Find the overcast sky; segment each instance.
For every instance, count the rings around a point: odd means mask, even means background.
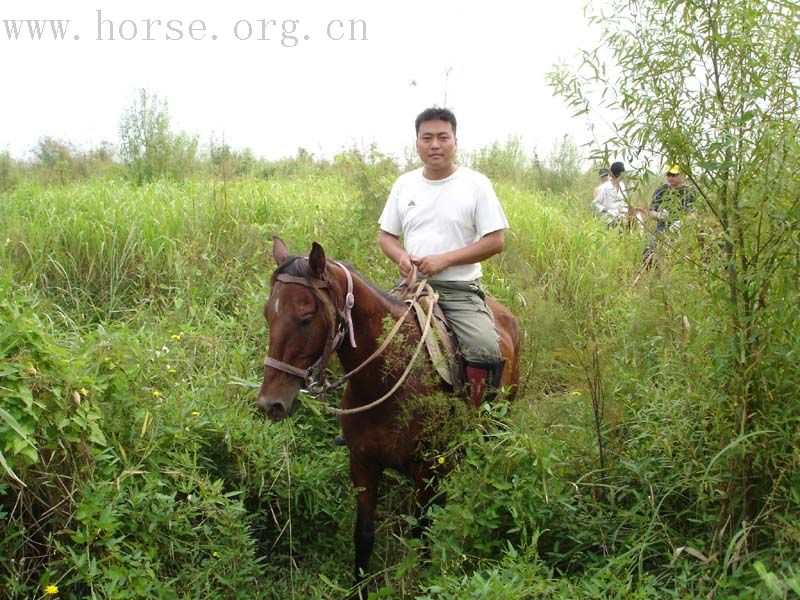
[[[593,48],[597,36],[583,17],[584,0],[564,0],[542,3],[496,0],[478,3],[451,0],[391,2],[344,1],[202,2],[56,1],[4,0],[0,8],[0,53],[3,83],[0,99],[0,148],[22,157],[45,134],[87,147],[105,140],[116,143],[120,117],[142,86],[168,100],[174,126],[207,141],[212,134],[237,148],[251,147],[257,155],[272,158],[293,154],[299,146],[326,157],[347,146],[377,144],[380,149],[398,156],[413,142],[413,118],[428,105],[445,103],[458,115],[460,149],[474,149],[518,134],[529,151],[535,147],[543,157],[567,133],[579,144],[589,138],[585,120],[573,119],[561,100],[553,97],[544,76],[556,61],[574,62],[579,48]],[[67,28],[62,41],[53,41],[52,24],[46,23],[41,40],[31,41],[28,23],[10,22],[22,19],[62,19]],[[22,27],[15,41],[12,27]],[[149,41],[146,20],[151,20]]]

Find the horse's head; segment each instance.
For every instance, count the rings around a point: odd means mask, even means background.
[[[291,256],[283,241],[275,236],[273,246],[273,255],[278,265],[271,279],[271,292],[263,311],[269,326],[269,350],[265,360],[264,375],[257,401],[259,407],[271,420],[280,420],[292,415],[297,407],[297,393],[304,387],[309,388],[319,383],[328,361],[342,335],[335,302],[341,290],[335,279],[327,273],[324,249],[314,241],[309,257]]]

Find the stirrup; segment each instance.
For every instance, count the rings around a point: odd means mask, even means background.
[[[348,445],[344,437],[340,435],[336,435],[333,441],[334,446],[340,447]]]

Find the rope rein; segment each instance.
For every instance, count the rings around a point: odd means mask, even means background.
[[[413,298],[404,301],[410,305],[402,317],[397,321],[394,327],[382,345],[367,360],[335,382],[336,386],[340,385],[352,375],[358,372],[376,357],[385,350],[391,340],[398,331],[409,313],[417,302],[423,290],[432,298],[421,335],[415,351],[404,372],[391,389],[384,395],[369,404],[350,409],[341,409],[325,405],[327,412],[338,415],[346,415],[355,414],[367,411],[379,405],[395,393],[408,377],[429,333],[435,305],[438,299],[438,295],[425,280],[418,283]]]
[[[413,296],[410,300],[404,300],[409,305],[401,317],[396,322],[379,348],[359,365],[349,372],[342,376],[334,382],[326,385],[323,391],[327,391],[339,387],[343,384],[353,375],[358,373],[382,353],[388,346],[391,341],[399,331],[405,320],[424,291],[434,295],[433,289],[426,285],[419,284]]]

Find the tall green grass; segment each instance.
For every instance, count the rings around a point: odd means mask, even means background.
[[[273,425],[256,417],[253,397],[268,336],[261,312],[268,292],[272,236],[278,234],[299,254],[317,240],[331,257],[348,262],[380,286],[388,287],[397,273],[377,248],[375,214],[392,181],[392,171],[378,160],[357,168],[331,167],[300,179],[158,182],[139,187],[111,180],[46,188],[26,183],[0,196],[0,353],[0,448],[6,462],[0,486],[0,515],[6,532],[0,544],[0,587],[12,598],[35,597],[54,582],[63,598],[181,597],[344,598],[350,583],[353,498],[345,454],[330,447],[337,425],[310,399],[293,421]],[[784,474],[773,483],[770,510],[737,547],[721,548],[711,536],[725,461],[746,459],[745,447],[720,447],[714,406],[726,400],[714,371],[724,365],[722,327],[688,259],[700,259],[689,230],[654,270],[640,274],[645,234],[608,229],[591,215],[582,194],[531,191],[498,181],[497,189],[511,224],[506,251],[485,264],[485,284],[518,315],[524,332],[521,394],[513,406],[498,405],[482,417],[482,430],[454,438],[443,483],[449,502],[432,510],[427,555],[409,536],[412,492],[408,482],[389,475],[381,499],[372,589],[377,597],[665,597],[789,594],[798,581],[797,456],[759,454],[748,459],[770,462]],[[800,374],[775,358],[774,381],[766,382],[777,401],[785,402]],[[798,337],[789,326],[780,352],[794,353]],[[787,426],[776,423],[763,436],[786,436]],[[786,324],[797,323],[787,298]]]

